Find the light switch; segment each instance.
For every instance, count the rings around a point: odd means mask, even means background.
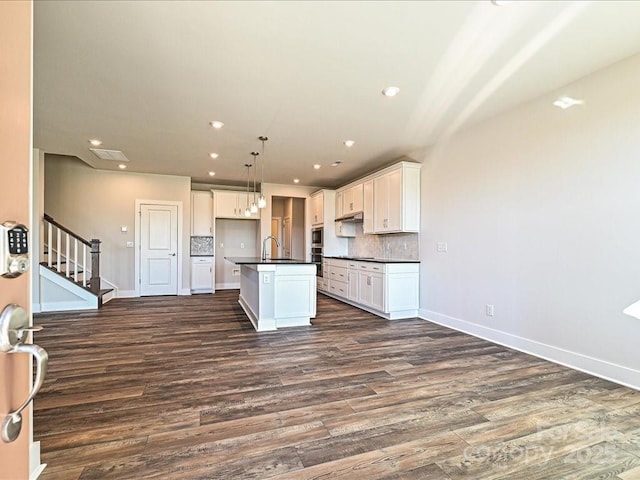
[[[128,231],[128,226],[124,225],[122,225],[121,228],[121,232],[123,233],[127,233]]]
[[[437,252],[442,253],[446,253],[447,251],[447,242],[443,241],[438,241],[437,244]]]
[[[126,244],[126,248],[134,248],[134,242],[132,241],[127,241]]]

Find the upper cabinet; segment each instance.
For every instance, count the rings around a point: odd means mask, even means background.
[[[420,164],[401,162],[380,172],[373,178],[373,203],[374,207],[373,224],[373,233],[418,232],[420,227]]]
[[[191,191],[191,236],[211,236],[213,233],[212,197],[212,196],[210,191]]]
[[[311,222],[313,226],[322,225],[324,221],[324,191],[320,191],[315,193],[311,197]]]
[[[363,234],[370,234],[374,232],[373,224],[374,208],[373,186],[374,182],[372,178],[363,183]]]
[[[342,187],[336,194],[336,220],[343,220],[358,221],[348,216],[362,212],[362,229],[364,234],[380,234],[406,232],[412,233],[420,231],[420,174],[421,164],[402,161],[369,175],[355,183]],[[354,236],[350,229],[337,234],[345,236]]]
[[[245,216],[245,209],[253,202],[253,192],[250,193],[238,191],[214,191],[215,218],[259,219],[260,215],[260,209],[256,213],[252,213],[249,217]]]
[[[358,184],[350,187],[342,192],[342,215],[347,215],[352,213],[359,212],[363,211],[363,183]]]
[[[335,218],[337,219],[343,216],[343,192],[338,190],[335,194]]]

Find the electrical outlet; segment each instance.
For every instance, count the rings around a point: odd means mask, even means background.
[[[488,304],[486,306],[486,316],[494,317],[494,305]]]
[[[242,241],[240,244],[240,248],[243,249],[245,248],[245,245]]]
[[[240,269],[238,268],[234,268],[232,271],[232,276],[240,276]]]
[[[442,241],[438,241],[437,244],[437,252],[442,253],[446,253],[448,248],[447,243],[448,242]]]
[[[264,274],[263,277],[263,283],[265,284],[269,284],[270,282],[270,276],[268,274]]]
[[[222,248],[224,248],[224,244],[222,243],[220,243],[219,247]]]
[[[132,241],[127,241],[126,244],[126,248],[134,248],[134,242]]]

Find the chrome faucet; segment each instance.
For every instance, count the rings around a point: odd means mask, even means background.
[[[266,243],[269,239],[273,239],[275,242],[277,247],[280,247],[280,244],[278,240],[275,236],[271,235],[269,235],[263,240],[262,249],[262,261],[266,261]]]

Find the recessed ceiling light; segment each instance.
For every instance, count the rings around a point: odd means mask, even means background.
[[[576,105],[580,105],[584,104],[584,101],[582,100],[575,99],[571,97],[566,96],[562,96],[555,101],[554,100],[553,105],[558,107],[562,109],[566,109]]]
[[[344,144],[347,148],[351,148],[355,143],[355,141],[353,140],[346,140],[344,143]]]
[[[338,160],[338,161],[333,162],[331,165],[332,167],[336,167],[341,165],[342,162]]]
[[[213,152],[209,154],[210,158],[215,159],[216,159],[220,156],[218,155],[220,154],[214,153]]]
[[[120,164],[117,166],[121,169],[125,169],[128,167],[124,164]]]
[[[297,184],[298,183],[301,181],[297,178],[296,178],[292,180],[294,181],[293,182]]]
[[[382,90],[382,94],[388,97],[392,97],[397,95],[399,93],[400,89],[398,87],[392,86],[388,86],[390,87],[386,87]]]
[[[215,172],[211,171],[207,173],[210,175],[208,176],[215,176]]]
[[[213,128],[218,129],[222,128],[224,125],[224,123],[220,121],[214,120],[215,121],[211,121],[210,124]]]
[[[319,170],[321,167],[321,165],[319,164],[314,164],[313,167],[314,169]]]
[[[503,6],[509,4],[507,3],[511,3],[512,0],[491,0],[491,4],[492,3],[497,6]]]
[[[89,143],[94,146],[98,146],[102,145],[102,141],[101,141],[97,139],[91,139],[90,138]]]

